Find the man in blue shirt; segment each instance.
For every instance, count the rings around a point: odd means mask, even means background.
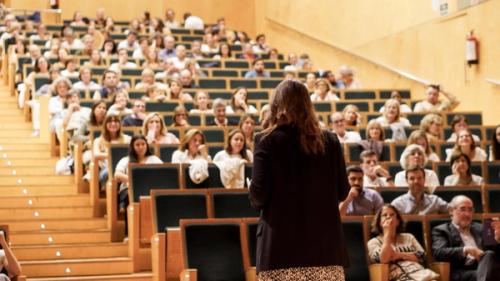
[[[377,191],[369,188],[364,188],[363,177],[364,176],[363,171],[358,165],[351,165],[346,170],[348,181],[351,188],[347,198],[339,204],[339,210],[341,215],[374,215],[384,204],[382,197]]]
[[[253,69],[249,71],[245,74],[245,78],[268,78],[270,77],[270,73],[267,71],[265,71],[265,66],[263,60],[259,59],[257,59],[252,62]]]

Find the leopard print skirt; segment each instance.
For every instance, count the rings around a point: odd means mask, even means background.
[[[322,267],[302,267],[281,269],[265,271],[259,272],[258,277],[258,281],[318,281],[322,280],[343,281],[345,280],[344,274],[344,270],[342,266],[326,266]]]

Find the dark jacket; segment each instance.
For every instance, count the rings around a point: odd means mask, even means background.
[[[330,132],[324,132],[325,140],[325,155],[306,155],[299,149],[298,134],[293,125],[282,125],[266,136],[257,136],[252,182],[250,189],[250,200],[253,206],[261,210],[260,222],[257,231],[257,272],[284,268],[338,265],[349,266],[348,258],[339,213],[338,204],[346,198],[349,190],[346,175],[344,159],[340,144],[336,136]]]
[[[454,268],[464,268],[465,266],[466,258],[463,253],[464,244],[457,229],[450,222],[434,227],[432,230],[432,249],[434,260],[439,261],[450,262],[450,269],[453,273]],[[477,246],[482,249],[482,224],[475,222],[471,222],[470,231],[473,236]],[[477,263],[467,267],[473,269],[477,267]]]
[[[206,122],[208,123],[205,125],[210,126],[218,126],[215,122],[215,117],[213,118]],[[234,121],[233,120],[228,118],[227,126],[237,126],[238,124],[238,122]]]

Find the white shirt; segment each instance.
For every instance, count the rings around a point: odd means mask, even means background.
[[[185,20],[184,27],[186,29],[204,29],[204,23],[202,19],[196,16],[191,15]]]
[[[174,152],[172,155],[172,163],[187,163],[191,160],[196,160],[201,159],[205,160],[210,161],[211,158],[209,154],[207,158],[205,158],[200,154],[198,154],[194,157],[188,154],[188,150],[187,149],[183,151],[179,150],[174,151]]]
[[[359,133],[355,131],[345,131],[344,137],[336,133],[337,137],[338,137],[340,142],[343,143],[356,143],[362,140],[362,139]]]
[[[75,38],[71,44],[71,45],[65,40],[62,42],[61,47],[69,49],[83,49],[85,46],[80,39],[76,38]]]
[[[444,186],[454,186],[458,184],[459,178],[457,175],[452,175],[454,174],[447,176],[444,181]],[[472,178],[470,185],[481,185],[483,182],[483,178],[480,176],[472,174],[471,176]]]
[[[250,114],[258,113],[257,109],[252,105],[247,105],[247,112],[245,113],[252,113]],[[226,105],[226,114],[233,114],[235,113],[232,107],[233,106],[228,105],[227,107]]]
[[[338,101],[339,99],[337,95],[331,92],[329,92],[324,96],[326,97],[322,99],[318,94],[314,93],[310,96],[312,102],[321,101]]]
[[[475,147],[474,153],[474,157],[473,157],[469,160],[474,161],[487,161],[487,155],[485,151],[481,148],[479,147]],[[447,155],[446,159],[447,163],[451,161],[451,157],[453,153],[453,149],[445,149]]]
[[[363,178],[363,183],[365,187],[373,188],[380,187],[386,187],[388,186],[387,179],[383,177],[377,177],[373,180],[371,180],[369,176],[364,175]]]
[[[84,82],[80,81],[77,82],[73,84],[73,89],[84,91],[97,91],[101,89],[101,86],[95,82],[91,80],[89,84],[85,84]]]
[[[127,40],[124,40],[120,42],[117,47],[117,50],[124,48],[127,49],[136,49],[140,48],[140,46],[137,41],[134,41],[133,45],[131,47],[129,44]]]
[[[233,158],[242,159],[241,155],[239,154],[229,154],[226,150],[222,150],[218,152],[217,153],[214,157],[213,162],[218,162],[223,161],[227,159]],[[249,150],[247,149],[246,151],[249,162],[253,162],[253,153]]]
[[[70,130],[79,129],[90,121],[91,109],[87,107],[80,107],[80,110],[73,112],[72,113],[67,125],[66,130]],[[68,109],[64,109],[62,115],[64,117],[67,113]]]
[[[408,105],[404,104],[400,104],[400,113],[411,113],[412,111],[412,110]],[[381,113],[383,113],[385,109],[385,106],[382,106],[379,111]]]
[[[54,115],[53,116],[52,118],[60,117],[60,113],[63,111],[64,107],[64,103],[61,97],[59,96],[54,96],[50,98],[49,103],[49,113]]]
[[[120,160],[117,164],[115,171],[116,172],[120,172],[126,175],[128,174],[128,168],[129,160],[129,156],[127,156],[120,159]],[[150,155],[149,157],[148,155],[144,163],[145,164],[160,164],[164,162],[161,159],[154,155]]]
[[[112,64],[109,69],[114,71],[119,72],[121,68],[135,68],[138,66],[134,63],[129,61],[127,61],[125,65],[121,65],[117,62]]]
[[[439,186],[440,185],[439,180],[436,174],[433,170],[425,169],[424,168],[425,174],[425,186],[427,187],[432,191],[434,191],[435,187]],[[407,187],[408,185],[407,181],[406,180],[406,171],[402,171],[398,172],[395,177],[395,186],[400,187]]]
[[[445,141],[450,142],[456,142],[457,138],[457,134],[456,133],[452,133],[452,135]],[[479,136],[473,134],[472,136],[475,143],[480,143],[480,139]]]

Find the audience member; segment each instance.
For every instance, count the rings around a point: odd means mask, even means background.
[[[129,61],[128,53],[127,49],[123,48],[119,48],[118,51],[118,61],[114,63],[113,62],[109,68],[111,70],[118,71],[122,68],[136,68],[137,64],[134,62]]]
[[[204,24],[203,20],[199,17],[195,16],[188,12],[184,14],[184,28],[187,29],[194,29],[203,30],[204,28]]]
[[[354,75],[353,70],[349,67],[345,65],[344,65],[339,68],[340,77],[341,78],[336,81],[337,84],[337,88],[342,89],[361,89],[362,87],[361,83],[358,80],[354,79]]]
[[[226,118],[226,110],[227,106],[225,101],[219,98],[218,98],[216,99],[215,99],[212,106],[214,117],[213,119],[207,122],[207,126],[217,126],[221,127],[230,126],[234,126],[238,124],[236,123],[231,119]]]
[[[397,90],[395,90],[391,92],[391,94],[390,99],[394,99],[398,101],[400,104],[400,110],[401,114],[411,113],[412,111],[411,107],[404,103],[400,94]],[[381,113],[383,113],[385,110],[385,106],[382,106],[379,111]]]
[[[62,126],[62,112],[64,108],[64,103],[65,103],[68,91],[72,88],[72,84],[67,78],[63,77],[58,77],[53,83],[53,92],[55,95],[50,98],[49,102],[49,106],[48,108],[50,116],[50,125],[49,125],[51,132],[56,132],[56,135],[60,141],[60,134]]]
[[[149,52],[151,50],[150,45],[149,39],[145,37],[139,39],[139,48],[134,49],[132,56],[133,59],[145,59],[146,56]]]
[[[216,60],[225,59],[232,59],[233,57],[231,50],[231,46],[227,43],[222,42],[224,43],[219,44],[219,51],[215,56],[214,54],[213,59],[218,59]]]
[[[439,197],[433,194],[426,194],[425,178],[426,174],[423,168],[418,165],[414,166],[410,166],[406,171],[406,179],[409,188],[408,193],[397,197],[391,203],[401,214],[413,214],[424,215],[438,213],[447,213],[448,209],[448,203]]]
[[[176,56],[175,49],[175,39],[173,36],[169,35],[168,35],[164,37],[164,44],[165,44],[164,48],[160,50],[158,56],[160,60],[165,61],[169,58],[172,58]]]
[[[155,79],[155,75],[154,71],[150,68],[146,68],[142,71],[141,76],[141,81],[135,85],[135,89],[144,90],[145,90],[151,86],[156,86],[158,89],[163,90],[167,90],[168,86],[165,84],[160,82],[156,82]]]
[[[248,91],[247,89],[243,87],[239,87],[234,91],[231,99],[231,103],[226,107],[226,113],[229,114],[233,114],[246,113],[255,114],[258,112],[256,108],[252,105],[248,103]]]
[[[189,102],[193,101],[193,98],[188,93],[184,93],[183,90],[183,86],[179,80],[175,79],[170,82],[170,89],[168,92],[168,99],[171,100],[179,100],[183,102]]]
[[[476,185],[481,185],[483,182],[483,178],[471,173],[471,163],[470,159],[466,154],[462,153],[454,154],[451,158],[450,163],[452,174],[446,177],[444,181],[444,186],[454,186],[461,185],[459,186]]]
[[[178,150],[174,151],[171,162],[174,163],[189,163],[190,160],[197,160],[202,159],[210,162],[211,157],[208,153],[208,148],[205,142],[205,138],[204,133],[197,129],[189,129],[185,134],[181,142]]]
[[[315,89],[314,93],[310,96],[312,102],[325,101],[336,101],[340,99],[338,97],[335,93],[331,92],[330,84],[329,84],[327,80],[323,78],[320,78],[316,80],[315,85]]]
[[[400,161],[401,166],[403,169],[403,171],[398,172],[395,177],[395,185],[399,187],[403,187],[408,186],[407,177],[407,171],[410,167],[415,166],[419,166],[423,169],[427,163],[427,158],[425,155],[424,149],[419,145],[413,144],[406,147],[401,156]],[[432,193],[436,187],[440,185],[439,180],[436,174],[433,170],[427,169],[425,167],[424,171],[425,173],[424,177],[425,185]]]
[[[181,82],[183,88],[189,89],[196,88],[197,88],[197,86],[193,78],[193,76],[190,70],[186,69],[183,69],[180,73],[179,81]]]
[[[432,113],[425,115],[422,119],[420,123],[420,130],[424,131],[426,134],[430,144],[437,144],[442,142],[443,141],[442,132],[442,117],[437,114]]]
[[[306,76],[305,85],[308,90],[308,91],[310,94],[314,92],[315,88],[316,75],[313,73],[308,73]]]
[[[259,59],[257,59],[252,62],[253,69],[245,73],[245,78],[270,78],[270,74],[269,72],[265,70],[265,66],[263,60]]]
[[[133,113],[131,109],[127,107],[129,99],[126,91],[122,90],[123,91],[118,92],[113,96],[112,103],[108,110],[108,115],[117,115],[121,117],[124,117]]]
[[[500,160],[500,125],[498,125],[495,129],[492,134],[491,141],[489,147],[489,161],[493,161]]]
[[[259,55],[263,54],[267,54],[269,51],[270,47],[266,42],[266,38],[264,34],[258,34],[256,38],[256,42],[253,46],[253,50],[254,54]]]
[[[179,142],[178,138],[173,134],[167,131],[167,128],[162,117],[158,112],[154,112],[147,115],[144,121],[142,130],[149,144],[178,144]]]
[[[357,106],[352,104],[348,104],[343,110],[342,112],[344,116],[346,122],[346,126],[360,126],[361,122],[361,115]]]
[[[451,111],[457,107],[460,103],[457,98],[452,94],[448,92],[444,91],[440,85],[430,85],[426,91],[427,95],[426,99],[422,101],[415,104],[414,111],[416,113],[425,113],[432,112],[439,113],[445,111]],[[448,99],[445,101],[439,100],[440,92]]]
[[[254,142],[253,140],[255,131],[255,121],[253,115],[249,114],[245,114],[241,116],[238,127],[243,133],[245,137],[246,146],[252,151],[254,151]]]
[[[187,128],[191,126],[188,122],[188,113],[186,109],[183,105],[179,105],[177,106],[176,106],[173,112],[173,121],[171,125],[171,127]]]
[[[458,132],[459,132],[464,129],[468,129],[468,121],[467,119],[464,115],[458,114],[454,116],[450,126],[452,130],[452,135],[445,141],[450,142],[456,142]],[[479,143],[481,141],[479,136],[473,134],[472,137],[473,135],[474,142]]]
[[[80,93],[76,90],[73,89],[67,92],[66,102],[67,106],[61,113],[62,117],[62,127],[69,135],[70,139],[78,140],[83,132],[80,129],[85,128],[86,124],[90,121],[91,108],[86,107],[80,105]],[[62,139],[63,135],[60,135],[59,139]]]
[[[361,167],[364,174],[363,181],[365,187],[373,188],[382,187],[393,187],[394,183],[390,174],[387,169],[386,169],[380,165],[378,160],[378,156],[375,151],[365,150],[360,155]]]
[[[384,128],[375,120],[370,120],[367,125],[366,130],[366,139],[359,142],[358,143],[363,150],[368,150],[373,151],[378,154],[378,158],[380,158],[383,152],[383,146],[385,138]]]
[[[376,236],[369,240],[367,245],[369,258],[371,262],[376,263],[389,264],[389,280],[437,280],[440,275],[424,267],[425,261],[425,253],[424,249],[413,235],[409,233],[404,233],[404,222],[400,213],[393,205],[386,204],[376,214],[371,227],[371,233]]]
[[[455,146],[451,149],[446,149],[446,155],[447,153],[446,161],[450,161],[453,154],[460,153],[464,153],[469,157],[471,161],[486,161],[487,157],[486,152],[475,143],[472,136],[471,132],[467,129],[459,131],[457,140]]]
[[[144,101],[138,99],[133,101],[132,112],[132,113],[124,117],[122,121],[122,126],[124,127],[135,126],[135,127],[139,126],[139,127],[143,125],[143,122],[146,116],[146,112],[145,103]]]
[[[241,59],[245,59],[249,61],[252,61],[258,58],[258,57],[253,51],[253,49],[252,44],[248,43],[244,43],[242,49],[242,53],[237,56],[237,58]]]
[[[204,91],[199,90],[195,93],[194,100],[194,108],[190,110],[191,115],[192,114],[207,114],[207,113],[211,114],[213,111],[209,108],[210,100],[209,95]]]
[[[328,69],[321,74],[321,78],[322,78],[326,79],[329,83],[331,87],[336,88],[338,88],[337,80],[334,73]]]
[[[339,112],[336,112],[330,115],[330,122],[332,131],[336,134],[338,138],[341,143],[355,143],[361,141],[361,137],[358,132],[354,131],[347,131],[346,129],[345,122],[346,124],[345,119],[343,114]]]
[[[411,127],[409,120],[404,117],[401,117],[400,110],[400,106],[398,101],[393,99],[388,99],[385,104],[385,110],[382,116],[379,117],[375,120],[378,122],[384,127],[389,127],[392,131],[392,141],[406,141],[407,137],[406,135],[405,128]]]
[[[165,18],[164,23],[167,28],[171,29],[175,29],[180,27],[179,23],[175,18],[175,12],[171,9],[167,9],[165,14]]]
[[[201,50],[204,55],[207,56],[211,56],[219,52],[219,47],[217,39],[217,37],[212,35],[211,33],[206,33],[203,38],[203,42],[201,46]]]
[[[363,170],[358,166],[352,165],[346,168],[347,173],[347,177],[350,187],[349,193],[346,199],[339,204],[339,210],[341,215],[373,215],[377,213],[380,208],[384,205],[383,199],[378,192],[364,185],[364,179]]]
[[[235,159],[233,158],[245,160],[245,162],[249,163],[253,162],[253,154],[251,150],[247,149],[246,143],[246,139],[243,132],[239,129],[233,129],[228,135],[225,149],[221,151],[217,152],[213,159],[213,162],[218,162],[223,161],[227,159]],[[243,185],[240,186],[243,187]]]
[[[91,71],[90,67],[86,66],[82,66],[79,70],[79,75],[78,77],[79,81],[73,84],[73,89],[80,91],[90,91],[94,92],[95,91],[99,91],[101,88],[101,86],[92,80]]]
[[[64,38],[61,45],[62,48],[71,49],[82,49],[85,47],[81,40],[77,38],[76,37],[74,31],[70,26],[66,26],[63,30],[63,38]]]
[[[432,229],[432,250],[434,259],[439,262],[450,262],[450,281],[479,280],[497,280],[500,269],[500,263],[494,252],[488,250],[483,244],[483,227],[481,223],[473,221],[474,209],[473,201],[469,198],[463,195],[458,195],[453,198],[450,203],[450,209],[451,221],[437,226]]]
[[[110,70],[106,70],[103,74],[102,82],[103,84],[101,89],[95,92],[92,98],[95,100],[106,99],[110,98],[118,92],[123,91],[121,90],[125,89],[125,85],[119,83],[118,73],[116,71]]]
[[[433,150],[431,145],[428,140],[427,135],[424,130],[414,130],[410,135],[408,139],[407,145],[416,144],[421,145],[425,152],[425,154],[428,160],[434,162],[438,162],[440,161],[439,157]]]

